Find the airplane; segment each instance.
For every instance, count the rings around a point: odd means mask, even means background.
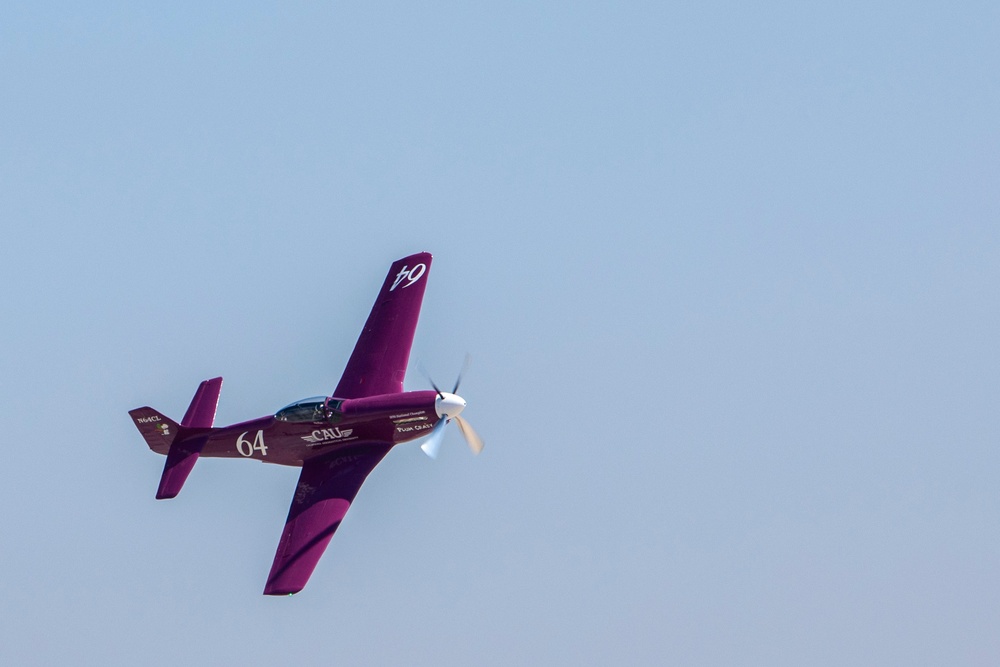
[[[162,500],[176,497],[199,457],[239,458],[302,468],[292,502],[263,593],[267,595],[293,595],[303,589],[367,476],[395,445],[423,438],[422,451],[436,458],[448,423],[455,420],[471,450],[478,455],[484,443],[461,414],[467,402],[457,394],[462,372],[451,392],[443,392],[430,380],[433,390],[403,391],[403,381],[432,259],[426,251],[399,259],[391,266],[341,378],[332,395],[299,400],[270,415],[224,427],[213,426],[223,378],[219,377],[201,382],[180,424],[148,406],[128,411],[151,450],[167,457],[155,497]]]

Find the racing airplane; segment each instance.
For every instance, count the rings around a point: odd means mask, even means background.
[[[166,499],[177,496],[199,456],[250,459],[302,468],[292,502],[263,593],[267,595],[291,595],[302,590],[367,476],[395,445],[424,437],[422,450],[433,458],[439,450],[446,424],[455,420],[474,454],[482,451],[483,441],[460,415],[467,402],[457,394],[461,373],[452,391],[430,390],[403,392],[403,381],[432,259],[430,253],[418,253],[393,262],[333,396],[302,399],[283,408],[275,414],[225,427],[213,427],[222,381],[220,377],[201,382],[180,424],[147,406],[128,412],[151,450],[167,456],[155,498]]]

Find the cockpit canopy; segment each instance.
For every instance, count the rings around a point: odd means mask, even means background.
[[[322,396],[303,399],[284,407],[275,414],[276,420],[287,422],[320,422],[328,420],[339,411],[342,401]]]

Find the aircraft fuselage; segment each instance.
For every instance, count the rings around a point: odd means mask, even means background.
[[[434,406],[438,396],[434,391],[424,390],[338,401],[331,398],[331,404],[339,404],[339,408],[319,418],[300,421],[284,421],[275,416],[269,416],[228,426],[209,429],[185,429],[185,439],[207,431],[210,435],[200,455],[204,457],[241,458],[254,459],[267,463],[296,466],[313,457],[327,454],[342,446],[361,442],[402,443],[427,435],[440,418]]]

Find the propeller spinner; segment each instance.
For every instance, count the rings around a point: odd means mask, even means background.
[[[466,360],[451,392],[442,392],[428,376],[428,380],[438,395],[435,401],[435,410],[440,419],[422,444],[421,449],[432,458],[436,458],[439,452],[446,425],[452,420],[456,421],[464,438],[470,449],[474,454],[478,454],[482,451],[484,444],[469,422],[459,416],[466,406],[466,401],[456,394],[463,375],[468,366],[469,359],[466,355]]]

